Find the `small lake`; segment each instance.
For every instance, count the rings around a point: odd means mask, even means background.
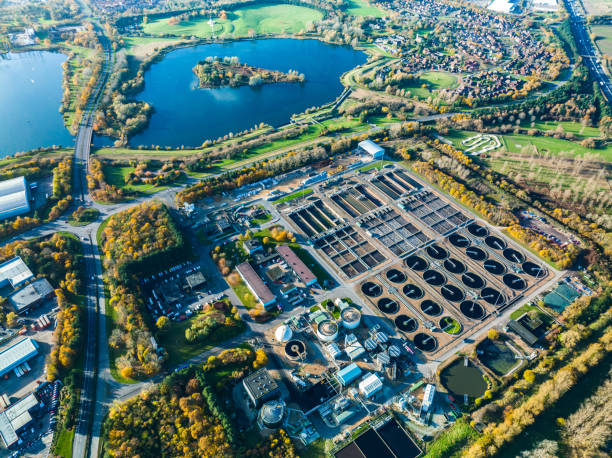
[[[483,377],[483,372],[469,362],[466,367],[463,358],[459,358],[441,371],[440,376],[442,385],[455,395],[462,396],[466,394],[470,397],[475,398],[483,395],[487,388],[487,384]]]
[[[0,54],[0,158],[17,152],[30,150],[35,148],[55,145],[70,146],[74,145],[74,140],[64,125],[62,116],[59,112],[62,95],[62,71],[61,64],[68,58],[64,54],[44,51],[30,51],[32,52]]]
[[[171,51],[159,62],[152,65],[145,75],[145,89],[135,97],[152,104],[155,110],[146,129],[130,139],[129,145],[192,146],[199,146],[207,139],[215,139],[230,132],[239,132],[262,122],[275,126],[286,124],[292,114],[302,112],[307,108],[324,104],[335,99],[344,90],[338,78],[345,72],[365,62],[368,56],[351,48],[327,44],[313,39],[263,39],[220,44],[208,44]],[[255,88],[250,87],[205,89],[197,88],[198,81],[192,70],[195,65],[208,56],[237,56],[242,63],[262,68],[286,72],[291,69],[305,74],[306,80],[303,84],[289,83],[268,84]]]

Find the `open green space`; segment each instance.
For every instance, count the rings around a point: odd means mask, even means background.
[[[594,37],[594,41],[597,46],[603,54],[612,55],[612,25],[591,25],[591,33]]]
[[[168,185],[158,186],[150,184],[128,184],[124,181],[128,175],[136,169],[130,166],[125,166],[103,165],[103,173],[107,184],[116,186],[117,188],[121,188],[131,192],[142,194],[152,194],[167,189]]]
[[[536,150],[541,153],[545,152],[552,154],[569,154],[575,156],[582,156],[589,153],[599,154],[605,161],[612,161],[612,145],[608,145],[603,148],[597,149],[584,147],[577,143],[565,140],[548,137],[536,137],[520,134],[502,135],[502,142],[506,151],[514,153],[521,153],[527,146],[533,153]]]
[[[242,279],[236,285],[232,286],[234,292],[242,303],[247,309],[253,309],[257,307],[258,301],[253,294],[249,289]]]
[[[426,99],[433,96],[433,92],[437,90],[455,87],[458,83],[458,78],[451,73],[438,71],[429,71],[424,73],[420,76],[419,81],[405,87],[406,90],[410,91],[411,95],[419,99]]]
[[[599,128],[595,127],[584,126],[581,123],[568,121],[538,121],[534,122],[523,122],[520,127],[535,129],[543,131],[555,131],[560,125],[564,132],[573,134],[580,138],[584,138],[597,137],[601,135]]]
[[[427,446],[424,458],[447,458],[457,456],[461,456],[461,451],[463,447],[472,441],[478,438],[479,434],[472,428],[463,417],[455,422],[451,427],[445,430],[432,442]]]
[[[298,198],[302,198],[307,196],[313,193],[313,190],[310,188],[306,188],[304,189],[296,192],[285,196],[277,200],[276,203],[279,204],[288,202]]]
[[[65,458],[72,458],[72,453],[75,429],[67,430],[69,429],[61,429],[58,434],[57,442],[53,451],[55,456]]]
[[[516,320],[522,316],[522,315],[531,311],[537,309],[537,306],[530,304],[532,303],[527,303],[522,306],[513,312],[511,313],[510,317],[512,320]]]
[[[388,15],[380,9],[376,7],[371,5],[367,0],[350,0],[347,2],[349,6],[346,10],[347,13],[355,16],[366,17],[384,17]]]
[[[302,6],[283,4],[265,4],[263,5],[254,5],[227,12],[227,19],[214,18],[213,28],[209,23],[209,17],[200,17],[173,25],[169,18],[155,19],[143,25],[144,33],[155,35],[195,36],[207,39],[213,35],[218,36],[230,35],[235,37],[247,36],[252,33],[259,34],[295,34],[305,30],[308,24],[323,19],[323,13],[315,9]]]

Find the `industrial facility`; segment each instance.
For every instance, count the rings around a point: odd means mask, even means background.
[[[244,262],[235,267],[237,271],[249,289],[263,306],[267,310],[273,307],[276,302],[276,297],[253,268],[249,262]]]
[[[25,178],[24,176],[2,181],[0,181],[0,220],[1,220],[26,213],[30,211],[29,197],[29,189]]]
[[[34,340],[30,338],[25,338],[0,352],[0,377],[12,370],[18,370],[19,367],[24,364],[30,359],[38,354],[38,343]]]

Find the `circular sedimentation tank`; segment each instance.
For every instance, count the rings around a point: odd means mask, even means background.
[[[535,278],[541,278],[545,276],[547,272],[547,270],[541,266],[537,264],[530,261],[522,263],[522,269],[529,275]]]
[[[462,327],[460,323],[452,317],[448,316],[443,316],[439,321],[439,326],[442,331],[448,334],[452,335],[456,335],[461,333]]]
[[[338,327],[337,323],[331,320],[324,320],[319,323],[317,330],[317,334],[319,338],[323,341],[328,342],[335,340],[338,336]]]
[[[462,282],[468,287],[474,289],[480,289],[484,287],[485,283],[484,279],[480,276],[472,272],[466,272],[462,277]]]
[[[454,302],[460,302],[466,297],[461,289],[454,285],[447,284],[441,287],[441,293],[442,296],[449,301]]]
[[[306,355],[306,346],[304,342],[297,339],[293,339],[286,343],[284,348],[286,356],[291,360],[304,359]]]
[[[525,260],[525,256],[519,251],[515,249],[511,248],[507,248],[503,250],[503,256],[510,261],[516,263],[523,263]]]
[[[395,283],[402,283],[406,281],[406,276],[404,273],[397,269],[390,269],[386,274],[387,279],[392,282]]]
[[[460,248],[464,248],[470,245],[470,240],[462,234],[454,233],[448,237],[449,242],[453,245]]]
[[[418,327],[418,322],[413,318],[406,315],[398,315],[394,320],[397,328],[403,332],[410,333],[415,331]]]
[[[436,338],[428,334],[424,333],[419,333],[414,336],[413,341],[415,347],[424,352],[430,352],[435,351],[438,345]]]
[[[367,296],[370,297],[377,297],[381,295],[383,291],[382,287],[378,284],[373,282],[365,282],[361,287],[362,292]]]
[[[471,223],[467,228],[470,233],[475,236],[480,238],[485,237],[489,234],[489,232],[487,228],[481,225],[476,223]]]
[[[438,271],[432,270],[426,270],[423,275],[423,279],[429,284],[433,286],[440,286],[446,283],[446,277]]]
[[[471,246],[466,249],[466,255],[470,257],[472,259],[478,261],[482,261],[486,259],[487,255],[485,251],[480,248],[473,246]]]
[[[490,247],[496,250],[503,250],[507,245],[505,241],[499,237],[490,235],[485,238],[485,243]]]
[[[424,293],[423,289],[416,285],[410,283],[406,285],[405,285],[402,290],[404,294],[407,297],[411,299],[419,299],[423,297]]]
[[[418,271],[424,271],[428,266],[427,262],[424,258],[414,255],[410,255],[412,256],[407,257],[404,262],[407,267],[413,270]]]
[[[396,314],[399,310],[399,306],[397,302],[387,297],[384,297],[378,301],[377,306],[380,311],[385,314]]]
[[[425,299],[421,304],[420,307],[422,311],[426,314],[430,316],[437,316],[441,314],[442,312],[442,307],[437,303],[429,299]]]
[[[504,305],[505,299],[502,293],[496,289],[491,287],[485,287],[481,292],[481,296],[484,300],[490,304],[498,307]]]
[[[500,275],[505,274],[506,270],[505,266],[501,263],[495,260],[491,259],[487,259],[484,263],[483,266],[485,270],[490,273],[496,275]]]
[[[505,285],[515,290],[522,290],[526,288],[527,284],[525,280],[517,275],[512,273],[509,273],[503,276],[503,281]]]
[[[353,307],[347,307],[341,311],[340,315],[342,322],[343,326],[347,329],[354,329],[358,327],[360,323],[361,317],[361,312]]]
[[[475,320],[482,319],[485,315],[485,311],[484,307],[476,302],[469,300],[465,300],[460,305],[460,309],[463,314],[468,318]]]
[[[427,254],[432,258],[438,260],[446,259],[449,255],[449,252],[445,249],[441,247],[436,244],[433,244],[426,248],[426,250]]]
[[[466,267],[464,263],[454,258],[450,258],[446,260],[445,260],[443,265],[446,270],[451,273],[456,274],[460,274],[466,271]]]

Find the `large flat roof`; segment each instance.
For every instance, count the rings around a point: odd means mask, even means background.
[[[279,387],[278,383],[270,375],[266,369],[261,369],[243,379],[243,384],[246,389],[249,390],[254,399],[258,399],[264,397],[269,393],[278,389]]]
[[[33,278],[33,274],[21,258],[17,256],[8,261],[0,264],[0,286],[8,282],[13,288],[30,279]]]
[[[257,298],[264,306],[273,302],[276,298],[275,296],[266,285],[253,268],[248,262],[243,262],[236,267],[236,269],[249,288]]]
[[[0,353],[0,376],[1,376],[29,359],[37,354],[38,354],[38,344],[32,338],[26,338],[2,350]]]
[[[5,218],[29,211],[29,207],[26,180],[23,176],[0,182],[0,219]]]
[[[9,296],[9,300],[18,312],[23,310],[43,299],[54,291],[54,289],[47,279],[43,278],[39,278],[30,284],[17,291]]]
[[[37,406],[39,402],[35,395],[33,393],[20,400],[4,411],[0,413],[0,436],[7,448],[18,440],[17,431],[30,422],[32,418],[29,412],[33,407]]]
[[[289,246],[285,245],[279,245],[275,248],[279,254],[305,285],[309,286],[310,285],[317,281],[317,277],[312,272]]]

